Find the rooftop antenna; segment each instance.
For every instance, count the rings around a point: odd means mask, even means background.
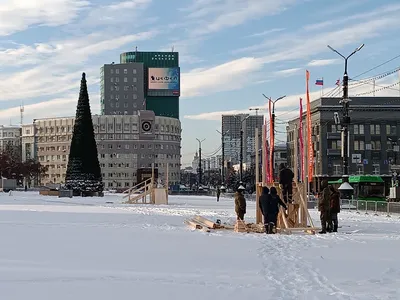
[[[174,46],[172,46],[172,52],[174,52]]]
[[[20,106],[20,123],[22,127],[23,124],[23,118],[24,110],[24,106],[23,101]]]
[[[134,61],[136,62],[137,52],[138,48],[136,45],[135,50],[135,57]]]

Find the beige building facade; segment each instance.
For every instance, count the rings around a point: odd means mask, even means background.
[[[139,111],[137,115],[92,115],[94,129],[98,150],[99,160],[104,183],[106,189],[127,188],[137,183],[137,168],[150,168],[153,164],[158,171],[160,181],[166,181],[167,177],[166,171],[168,166],[168,180],[170,184],[178,183],[180,179],[181,143],[181,125],[179,119],[155,116],[152,111]],[[40,163],[49,167],[48,173],[39,181],[43,185],[64,183],[75,118],[71,117],[61,118],[37,119],[30,125],[25,125],[22,131],[23,155],[24,160],[33,155]],[[32,149],[29,156],[27,149]],[[30,145],[33,141],[34,146]]]

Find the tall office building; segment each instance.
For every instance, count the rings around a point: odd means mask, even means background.
[[[179,119],[179,107],[180,85],[179,52],[147,52],[133,51],[120,54],[120,63],[122,64],[143,63],[144,95],[146,102],[146,109],[154,112],[156,116],[161,116]]]
[[[229,161],[235,164],[240,163],[240,131],[243,130],[243,163],[247,163],[250,164],[252,155],[255,151],[255,128],[259,128],[260,134],[264,120],[263,115],[236,114],[238,115],[222,115],[222,131],[224,139],[224,157],[225,161]],[[261,134],[258,141],[261,143]]]
[[[101,82],[100,86],[101,104],[101,115],[134,115],[140,110],[145,110],[144,82],[143,63],[115,64],[105,64],[101,69]]]

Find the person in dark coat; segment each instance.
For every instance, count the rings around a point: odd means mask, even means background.
[[[238,188],[236,193],[235,194],[235,199],[234,197],[235,205],[235,210],[237,217],[238,220],[244,220],[244,216],[246,213],[246,201],[244,196],[243,193],[245,189],[241,184]]]
[[[221,192],[220,188],[218,186],[216,193],[217,198],[217,202],[219,202],[219,200]]]
[[[264,218],[264,223],[265,229],[267,234],[274,234],[273,228],[277,225],[277,219],[279,211],[279,205],[287,209],[286,205],[280,198],[275,187],[271,187],[270,192],[266,186],[265,188],[264,186],[262,195],[260,197],[259,202],[260,208],[263,214]]]
[[[337,232],[338,228],[338,213],[340,213],[340,193],[331,185],[329,185],[330,195],[330,214],[328,226],[328,230],[329,232],[334,231],[332,232]]]
[[[294,176],[294,173],[282,163],[280,165],[279,182],[280,186],[281,184],[282,192],[285,203],[290,203],[292,202],[292,198],[293,190],[292,184]]]
[[[330,215],[330,196],[331,192],[328,186],[328,184],[327,180],[323,180],[321,184],[321,188],[322,190],[320,195],[318,199],[318,210],[320,211],[321,229],[320,234],[325,234],[327,231],[327,223],[329,219]]]

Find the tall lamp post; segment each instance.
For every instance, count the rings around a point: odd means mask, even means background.
[[[202,150],[201,146],[202,142],[206,139],[201,140],[197,138],[195,139],[198,141],[199,145],[199,158],[198,167],[199,171],[198,169],[199,177],[199,188],[202,183],[202,165],[201,150]]]
[[[275,104],[280,100],[286,97],[286,95],[280,97],[273,101],[271,97],[267,97],[264,93],[263,96],[267,99],[272,102],[272,121],[271,119],[272,125],[272,133],[274,137],[275,135]],[[274,178],[275,168],[275,158],[274,154],[275,150],[275,145],[273,145],[271,154],[272,158],[271,165],[272,163],[272,172],[271,176],[273,176]],[[275,143],[275,139],[273,139],[274,141]]]
[[[239,156],[240,164],[240,180],[242,183],[243,179],[243,133],[243,122],[246,120],[251,116],[249,115],[248,115],[243,119],[239,119],[238,116],[234,115],[234,117],[240,121],[240,158]]]
[[[347,71],[348,63],[348,59],[357,52],[363,49],[364,43],[357,48],[349,55],[345,56],[330,46],[328,44],[327,46],[329,49],[336,53],[344,59],[344,64],[343,87],[343,99],[338,103],[342,104],[342,114],[343,118],[341,123],[342,127],[342,142],[343,152],[342,150],[343,156],[343,173],[342,184],[338,190],[349,191],[354,189],[349,185],[348,180],[349,173],[348,158],[349,155],[348,150],[348,138],[349,134],[348,131],[350,123],[349,108],[349,102],[351,101],[348,96],[348,75]]]
[[[225,149],[224,144],[225,146],[224,139],[225,135],[229,133],[229,130],[228,130],[225,132],[224,133],[219,131],[220,130],[215,130],[221,135],[222,149],[222,154],[221,161],[222,159],[221,166],[221,181],[222,186],[224,184],[225,174],[225,157],[224,153]]]

